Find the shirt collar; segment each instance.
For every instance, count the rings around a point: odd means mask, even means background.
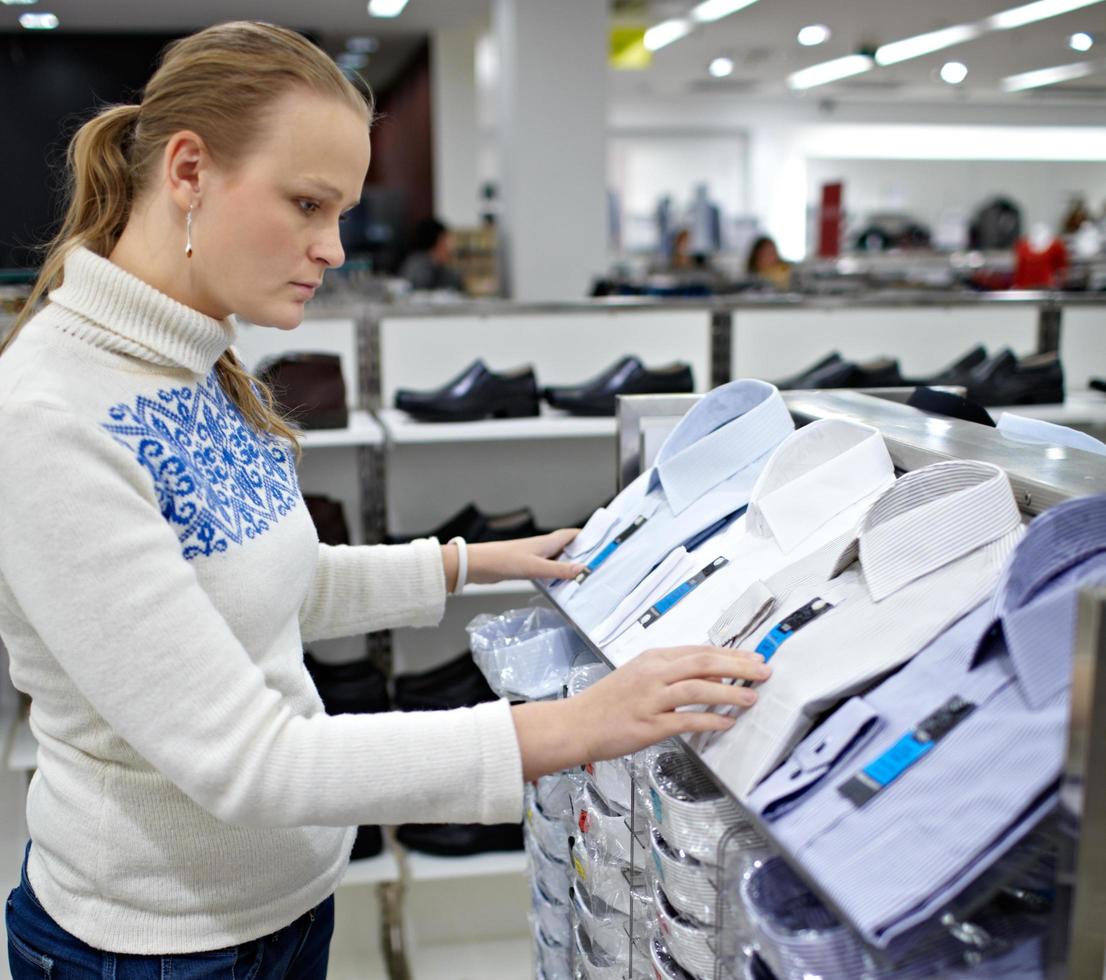
[[[1020,516],[1007,476],[999,467],[976,461],[951,461],[936,463],[904,475],[875,502],[862,521],[857,537],[843,552],[834,569],[834,577],[858,557],[865,582],[872,599],[878,602],[909,584],[1007,535],[1016,536],[1021,527]]]
[[[1070,663],[1046,654],[1050,650],[1070,651],[1075,644],[1078,592],[1075,586],[1046,591],[1046,587],[1058,578],[1098,555],[1106,560],[1106,493],[1064,502],[1035,518],[1014,554],[997,591],[994,604],[1021,689],[1028,702],[1036,708],[1071,682]],[[1106,578],[1106,562],[1097,568],[1099,582]]]
[[[669,435],[660,449],[648,486],[648,492],[661,488],[672,512],[678,515],[704,494],[770,451],[794,429],[794,424],[783,400],[775,386],[757,380],[738,380],[716,388],[696,404]]]
[[[233,316],[223,320],[213,319],[175,300],[103,257],[79,246],[66,257],[62,285],[50,292],[51,302],[77,315],[62,320],[62,329],[100,348],[125,354],[161,366],[184,368],[205,377],[234,340],[236,327]]]
[[[833,518],[865,499],[887,489],[894,481],[894,466],[880,434],[874,427],[839,419],[822,419],[811,423],[794,432],[779,445],[762,471],[752,492],[745,525],[750,533],[774,539],[784,553],[790,552]]]

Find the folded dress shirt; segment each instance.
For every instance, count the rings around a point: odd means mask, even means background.
[[[770,384],[754,380],[739,380],[716,388],[693,407],[663,442],[654,466],[635,479],[607,507],[598,509],[564,553],[563,559],[586,563],[586,571],[570,582],[552,584],[550,593],[581,627],[592,632],[647,575],[681,544],[689,548],[736,516],[747,505],[752,488],[771,451],[795,428],[780,393]]]
[[[661,564],[653,589],[635,589],[636,605],[621,609],[622,622],[604,622],[597,632],[610,638],[603,652],[617,667],[650,648],[707,642],[710,625],[755,581],[770,576],[798,559],[854,532],[857,523],[877,497],[894,483],[894,468],[880,433],[872,427],[844,420],[820,419],[789,435],[772,454],[754,486],[746,514],[732,526],[691,553],[676,551],[674,568]],[[596,637],[602,647],[605,637]]]
[[[937,463],[904,475],[871,506],[860,525],[857,537],[830,563],[827,548],[752,586],[712,628],[712,639],[762,653],[772,666],[774,674],[758,688],[759,700],[750,709],[730,709],[737,719],[726,732],[691,738],[705,762],[735,794],[744,797],[790,752],[820,714],[909,660],[935,637],[992,593],[1006,559],[1022,535],[1021,518],[1006,473],[992,465],[968,460]]]
[[[996,426],[1000,434],[1013,441],[1042,444],[1078,449],[1101,455],[1106,455],[1106,444],[1091,435],[1063,425],[1010,413],[1002,413]]]
[[[992,598],[935,640],[900,672],[863,696],[849,700],[803,741],[784,765],[750,796],[747,803],[772,822],[773,831],[865,936],[882,946],[935,914],[1021,840],[1053,806],[1065,757],[1078,589],[1106,583],[1106,495],[1071,500],[1044,513],[1031,524]]]

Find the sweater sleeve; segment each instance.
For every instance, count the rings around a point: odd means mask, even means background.
[[[446,597],[444,572],[439,544],[434,538],[406,545],[342,546],[320,545],[316,572],[300,614],[301,631],[305,642],[398,627],[436,625],[443,615]]]
[[[129,453],[98,428],[53,405],[8,402],[0,410],[0,569],[11,601],[83,697],[120,738],[197,803],[225,822],[258,826],[350,825],[412,821],[496,822],[519,819],[522,802],[521,761],[509,705],[504,701],[448,712],[328,716],[295,714],[284,696],[270,685],[201,585],[162,515],[150,479]]]

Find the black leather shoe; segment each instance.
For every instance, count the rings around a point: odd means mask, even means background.
[[[438,389],[429,391],[396,390],[395,406],[422,421],[473,421],[489,418],[506,418],[539,415],[538,386],[532,369],[528,367],[512,373],[497,374],[489,370],[482,360],[478,359],[457,376]]]
[[[1103,393],[1106,393],[1106,379],[1096,378],[1091,378],[1088,383],[1090,388]]]
[[[393,704],[398,710],[445,710],[463,707],[471,707],[484,702],[496,700],[496,696],[473,661],[470,651],[466,651],[452,660],[428,671],[397,675],[394,679],[394,691]]]
[[[409,824],[399,827],[396,834],[397,840],[409,849],[441,856],[461,856],[496,851],[510,851],[521,850],[523,846],[522,823],[486,825],[474,824]]]
[[[994,428],[996,424],[983,406],[972,400],[947,391],[941,391],[926,387],[918,387],[911,394],[907,400],[906,404],[931,414],[974,422]]]
[[[528,508],[521,508],[515,511],[493,515],[485,514],[471,503],[433,530],[414,535],[390,535],[385,538],[387,542],[393,544],[407,543],[418,538],[434,537],[443,543],[459,535],[470,543],[510,540],[544,533],[537,528],[532,511]]]
[[[972,369],[967,386],[967,396],[985,406],[997,406],[1036,404],[1058,404],[1064,401],[1063,373],[1058,354],[1054,352],[1029,356],[1019,360],[1008,348]]]
[[[904,387],[908,384],[901,374],[898,361],[888,358],[881,358],[876,360],[855,365],[852,373],[845,387],[854,388],[869,388]]]
[[[681,361],[656,369],[645,368],[638,356],[627,355],[593,378],[576,386],[553,386],[544,388],[544,397],[551,406],[581,416],[607,416],[615,414],[617,394],[644,394],[689,393],[695,390],[691,366]]]
[[[833,352],[799,373],[776,382],[776,386],[782,390],[828,388],[845,387],[855,368],[850,362],[845,362],[838,352]]]
[[[972,370],[983,363],[987,358],[986,349],[981,345],[977,345],[955,362],[933,375],[923,378],[914,379],[906,383],[921,387],[952,386],[966,386]]]

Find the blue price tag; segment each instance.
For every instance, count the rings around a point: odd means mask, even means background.
[[[639,515],[632,523],[601,550],[585,567],[574,580],[578,585],[583,583],[586,579],[606,562],[618,549],[628,539],[647,521],[647,517]]]
[[[659,600],[642,615],[638,621],[644,628],[648,628],[715,572],[729,563],[727,558],[720,556],[689,579],[679,585]]]

